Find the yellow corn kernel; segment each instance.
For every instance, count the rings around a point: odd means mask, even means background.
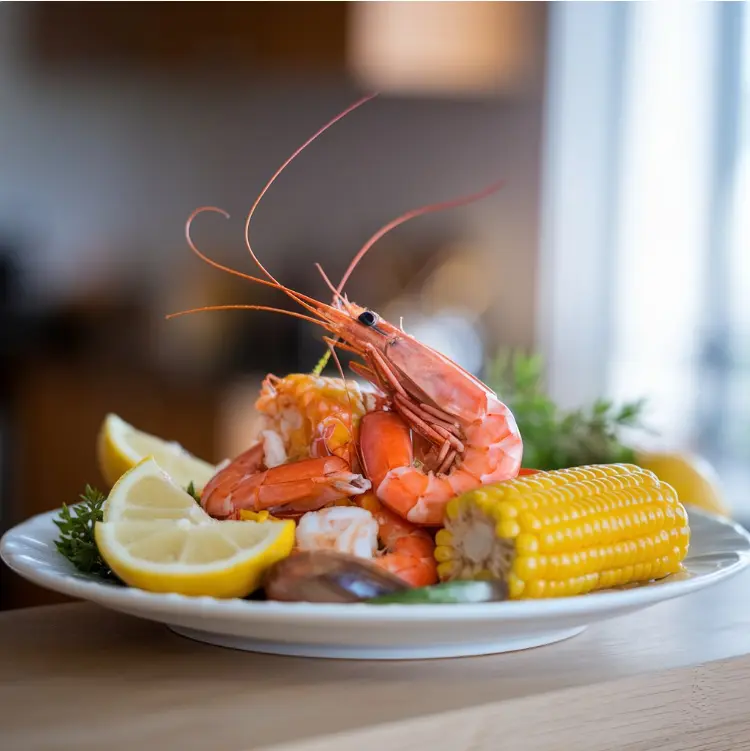
[[[580,467],[525,476],[465,493],[450,503],[444,529],[436,535],[436,557],[441,580],[496,578],[507,581],[511,599],[569,596],[661,578],[680,571],[689,546],[690,534],[686,513],[673,488],[659,480],[654,473],[626,463]]]
[[[516,550],[519,555],[529,555],[538,553],[539,549],[539,542],[536,536],[532,534],[528,534],[521,532],[516,538]],[[437,544],[441,544],[439,539]]]
[[[453,548],[449,545],[442,545],[435,549],[434,555],[437,562],[442,563],[447,562],[453,559],[454,552]]]
[[[443,581],[451,579],[456,565],[454,561],[447,561],[445,562],[439,562],[437,567],[437,571],[440,578]]]
[[[509,595],[510,599],[521,599],[524,592],[525,582],[512,573],[507,576],[507,582],[509,590]]]
[[[515,538],[520,534],[520,528],[517,522],[512,519],[505,519],[498,522],[496,528],[498,537]]]
[[[451,533],[447,530],[443,528],[438,531],[435,538],[436,544],[440,546],[450,546],[453,540]]]
[[[452,519],[458,517],[460,512],[460,504],[458,499],[453,499],[446,505],[446,517]]]

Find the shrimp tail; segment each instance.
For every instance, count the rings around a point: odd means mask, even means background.
[[[383,551],[373,560],[376,564],[397,576],[413,587],[429,586],[438,582],[437,562],[434,556],[435,542],[433,536],[425,529],[403,519],[381,503],[371,491],[358,497],[355,502],[360,507],[370,512],[378,525],[378,538]]]

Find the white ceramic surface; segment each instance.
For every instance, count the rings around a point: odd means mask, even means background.
[[[56,550],[53,543],[58,531],[52,522],[58,511],[34,517],[7,532],[0,543],[0,556],[12,570],[38,585],[132,615],[165,624],[183,636],[226,647],[278,654],[332,658],[377,659],[418,659],[499,653],[544,645],[574,636],[591,624],[631,612],[705,588],[739,572],[750,563],[750,534],[736,524],[698,511],[689,512],[692,537],[685,573],[657,582],[626,589],[561,599],[465,605],[392,605],[287,603],[186,597],[179,595],[163,595],[99,582],[79,573]]]

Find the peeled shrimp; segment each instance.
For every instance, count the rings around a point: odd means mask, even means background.
[[[378,525],[372,514],[367,510],[352,506],[337,506],[306,513],[300,519],[297,526],[296,537],[297,549],[302,551],[329,550],[352,555],[362,558],[373,558],[378,548]]]
[[[303,551],[330,550],[372,560],[378,565],[413,586],[426,586],[437,582],[437,564],[433,554],[435,544],[431,535],[425,530],[402,519],[380,503],[371,492],[356,499],[359,506],[330,507],[307,513],[300,518],[297,529],[297,549]]]
[[[266,511],[281,517],[293,517],[364,492],[370,488],[370,482],[359,474],[350,472],[348,463],[339,457],[333,456],[303,460],[266,469],[264,462],[264,444],[259,442],[231,462],[207,483],[201,496],[201,504],[208,514],[218,519],[239,519],[243,511],[261,512]]]

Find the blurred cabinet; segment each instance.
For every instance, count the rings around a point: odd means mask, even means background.
[[[282,71],[313,73],[344,72],[346,65],[346,39],[349,2],[292,2],[96,3],[58,2],[33,4],[30,28],[30,50],[37,65],[49,70],[95,66],[122,65],[159,72],[171,69],[209,69],[230,66],[241,73],[264,73]]]
[[[452,2],[430,3],[386,2],[284,2],[100,3],[60,2],[29,4],[29,45],[31,60],[44,73],[74,71],[96,75],[119,71],[153,74],[235,75],[250,81],[286,74],[307,78],[321,76],[386,92],[405,94],[517,95],[537,88],[543,77],[546,42],[546,3],[517,2]]]

